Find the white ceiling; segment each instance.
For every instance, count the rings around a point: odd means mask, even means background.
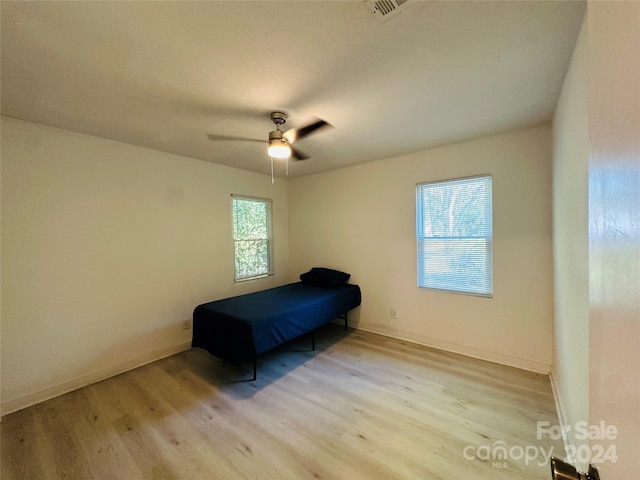
[[[586,3],[567,1],[460,2],[418,1],[382,24],[372,15],[364,1],[209,1],[1,2],[1,109],[5,115],[263,173],[271,171],[264,144],[248,142],[211,142],[206,133],[266,139],[273,126],[268,113],[281,109],[290,115],[287,127],[299,127],[319,117],[336,127],[297,142],[296,146],[312,158],[291,164],[290,175],[303,175],[400,154],[490,133],[537,124],[551,119],[583,16]]]

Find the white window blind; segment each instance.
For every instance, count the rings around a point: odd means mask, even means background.
[[[419,287],[486,296],[491,296],[493,291],[492,256],[492,176],[479,176],[417,185],[416,196],[417,266],[417,281]]]
[[[273,254],[272,230],[271,226],[272,220],[272,200],[237,196],[233,195],[232,200],[234,252],[235,262],[235,280],[239,281],[266,276],[273,274],[272,260]]]

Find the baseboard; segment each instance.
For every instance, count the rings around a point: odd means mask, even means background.
[[[554,373],[551,371],[549,375],[552,392],[557,412],[559,425],[564,426],[570,425],[561,395]],[[576,452],[576,443],[573,434],[573,427],[563,437],[565,452]]]
[[[79,389],[144,365],[181,352],[187,350],[191,347],[191,342],[187,341],[170,347],[152,351],[140,357],[105,368],[97,371],[91,372],[46,388],[42,390],[30,393],[5,402],[1,405],[2,416],[4,416],[75,390]]]
[[[360,330],[376,334],[433,348],[474,358],[517,368],[537,373],[549,375],[551,371],[551,365],[536,361],[482,350],[475,348],[434,339],[410,338],[366,328],[360,326],[356,327]]]

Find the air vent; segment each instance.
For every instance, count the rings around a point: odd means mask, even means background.
[[[383,22],[397,15],[415,2],[411,0],[365,0],[366,5],[375,17],[381,22]]]

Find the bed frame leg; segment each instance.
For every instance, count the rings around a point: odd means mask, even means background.
[[[255,381],[257,378],[257,358],[256,356],[253,360],[253,376],[252,381]]]
[[[312,351],[315,351],[316,347],[315,342],[315,331],[311,332],[312,347]]]
[[[348,312],[345,312],[344,319],[344,329],[345,331],[349,328],[347,328],[348,316]]]

